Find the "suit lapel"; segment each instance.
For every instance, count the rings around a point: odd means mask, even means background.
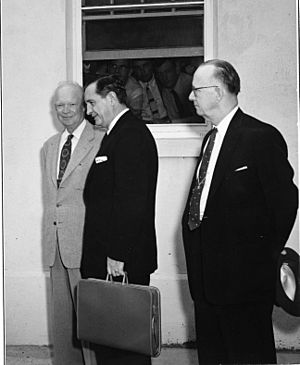
[[[59,146],[61,135],[62,134],[57,134],[53,140],[51,144],[51,150],[50,154],[51,154],[50,174],[54,185],[57,186],[57,168],[58,158]]]
[[[63,181],[68,177],[80,162],[93,147],[93,143],[92,143],[95,137],[95,133],[93,129],[93,128],[89,122],[88,121],[77,144],[75,150],[74,150],[70,160],[63,177],[62,180]]]
[[[228,164],[231,159],[232,154],[239,139],[240,131],[241,131],[240,126],[242,125],[243,113],[239,108],[238,110],[232,119],[230,123],[224,138],[219,154],[215,168],[210,188],[208,200],[212,198],[221,182],[227,169]]]

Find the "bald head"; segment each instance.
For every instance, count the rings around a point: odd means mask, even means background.
[[[60,82],[55,90],[54,95],[54,102],[55,104],[60,91],[64,89],[73,94],[76,95],[79,100],[81,100],[82,104],[84,101],[84,93],[83,89],[78,83],[71,81],[64,81]]]

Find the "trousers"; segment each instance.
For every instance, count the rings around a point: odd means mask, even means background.
[[[199,364],[271,364],[276,363],[276,356],[272,322],[272,315],[273,305],[270,303],[247,303],[232,305],[226,305],[218,306],[207,303],[202,302],[195,302],[195,314],[197,345]]]
[[[96,361],[95,354],[90,348],[88,343],[79,341],[76,335],[76,294],[77,284],[81,277],[79,268],[70,269],[65,267],[62,262],[59,250],[59,246],[57,243],[56,255],[54,264],[50,269],[51,293],[51,301],[53,345],[53,365],[64,365],[68,364],[77,365],[95,365]]]

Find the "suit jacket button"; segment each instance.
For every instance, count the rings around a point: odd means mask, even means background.
[[[57,224],[55,220],[53,223],[55,226]]]
[[[56,206],[57,208],[61,206],[62,205],[58,203],[57,205],[56,203]]]

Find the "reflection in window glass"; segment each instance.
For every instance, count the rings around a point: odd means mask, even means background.
[[[194,17],[169,17],[126,19],[119,19],[96,21],[89,21],[86,25],[86,51],[121,49],[123,50],[134,49],[154,48],[203,47],[203,17],[196,16]]]
[[[189,100],[189,95],[191,91],[192,81],[192,75],[199,64],[203,62],[203,57],[198,57],[194,58],[168,58],[146,59],[127,59],[92,61],[85,61],[83,64],[83,77],[85,86],[100,77],[109,74],[118,74],[124,84],[127,95],[127,105],[135,115],[149,124],[182,123],[204,123],[203,119],[196,115],[193,104]]]
[[[203,45],[204,10],[203,6],[204,2],[195,0],[178,2],[174,1],[108,0],[87,0],[82,2],[83,56],[83,82],[85,86],[103,75],[112,74],[117,74],[122,78],[127,94],[127,104],[134,114],[146,122],[152,124],[179,123],[202,123],[203,119],[196,115],[193,104],[189,100],[193,74],[198,65],[203,61],[204,50]],[[159,3],[164,3],[164,7],[160,6]]]

